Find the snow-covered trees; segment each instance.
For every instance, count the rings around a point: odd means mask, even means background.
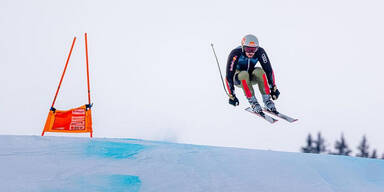
[[[321,135],[321,133],[319,132],[316,140],[313,140],[311,134],[309,134],[306,141],[307,145],[306,146],[301,148],[301,151],[305,153],[321,153],[326,152],[325,140],[324,139]]]
[[[313,144],[313,140],[311,134],[308,134],[306,142],[307,145],[306,146],[301,148],[301,151],[305,153],[313,153],[314,149]]]
[[[334,149],[335,147],[336,152],[331,152],[331,154],[340,155],[350,156],[348,155],[352,152],[349,148],[346,142],[343,134],[341,134],[341,136],[340,141],[336,141],[335,144]]]
[[[366,136],[364,135],[362,140],[358,147],[357,147],[359,151],[359,153],[355,156],[362,157],[369,157],[369,146],[367,142]]]
[[[306,145],[303,147],[301,147],[301,152],[306,153],[315,153],[319,154],[322,153],[326,153],[336,155],[341,155],[350,156],[352,152],[347,143],[343,133],[341,135],[340,140],[337,140],[334,145],[334,150],[327,150],[327,146],[325,140],[322,136],[320,132],[318,132],[317,137],[316,139],[313,139],[311,134],[309,133],[306,140]],[[369,151],[369,147],[366,136],[364,135],[361,142],[360,143],[357,147],[358,151],[355,155],[358,157],[371,158],[379,158],[376,149],[373,150],[371,154]],[[381,158],[384,159],[384,153]]]

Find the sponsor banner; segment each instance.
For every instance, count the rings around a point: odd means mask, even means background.
[[[86,109],[84,108],[77,108],[67,111],[56,111],[55,115],[55,119],[53,125],[51,129],[54,131],[54,130],[67,131],[85,131],[86,129]]]

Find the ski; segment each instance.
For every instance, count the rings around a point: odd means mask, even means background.
[[[264,119],[270,123],[272,123],[272,124],[278,121],[279,120],[275,119],[272,117],[268,115],[267,115],[263,112],[258,113],[253,111],[252,110],[250,107],[246,108],[245,110],[258,116]]]
[[[264,111],[276,116],[281,118],[291,123],[297,121],[298,119],[293,118],[279,112],[278,111],[274,112],[271,111],[264,107],[263,109]]]

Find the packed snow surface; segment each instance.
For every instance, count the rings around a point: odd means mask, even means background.
[[[198,191],[243,192],[247,191],[296,192],[359,192],[364,191],[375,192],[384,191],[384,160],[339,156],[281,152],[247,149],[203,146],[129,139],[74,138],[70,137],[10,136],[2,135],[0,139],[0,191],[32,192],[36,191],[43,192],[57,191],[61,192],[80,191],[102,191],[121,192],[126,191],[181,192]]]

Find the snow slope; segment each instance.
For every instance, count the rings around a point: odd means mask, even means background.
[[[306,191],[317,192],[345,192],[364,191],[375,192],[384,191],[384,160],[351,157],[282,152],[191,145],[128,139],[98,139],[62,137],[16,136],[1,135],[0,140],[0,191],[37,191],[41,192],[56,191],[64,192],[75,191],[157,191],[163,192],[200,191],[265,191],[282,192],[286,191],[295,192]]]

